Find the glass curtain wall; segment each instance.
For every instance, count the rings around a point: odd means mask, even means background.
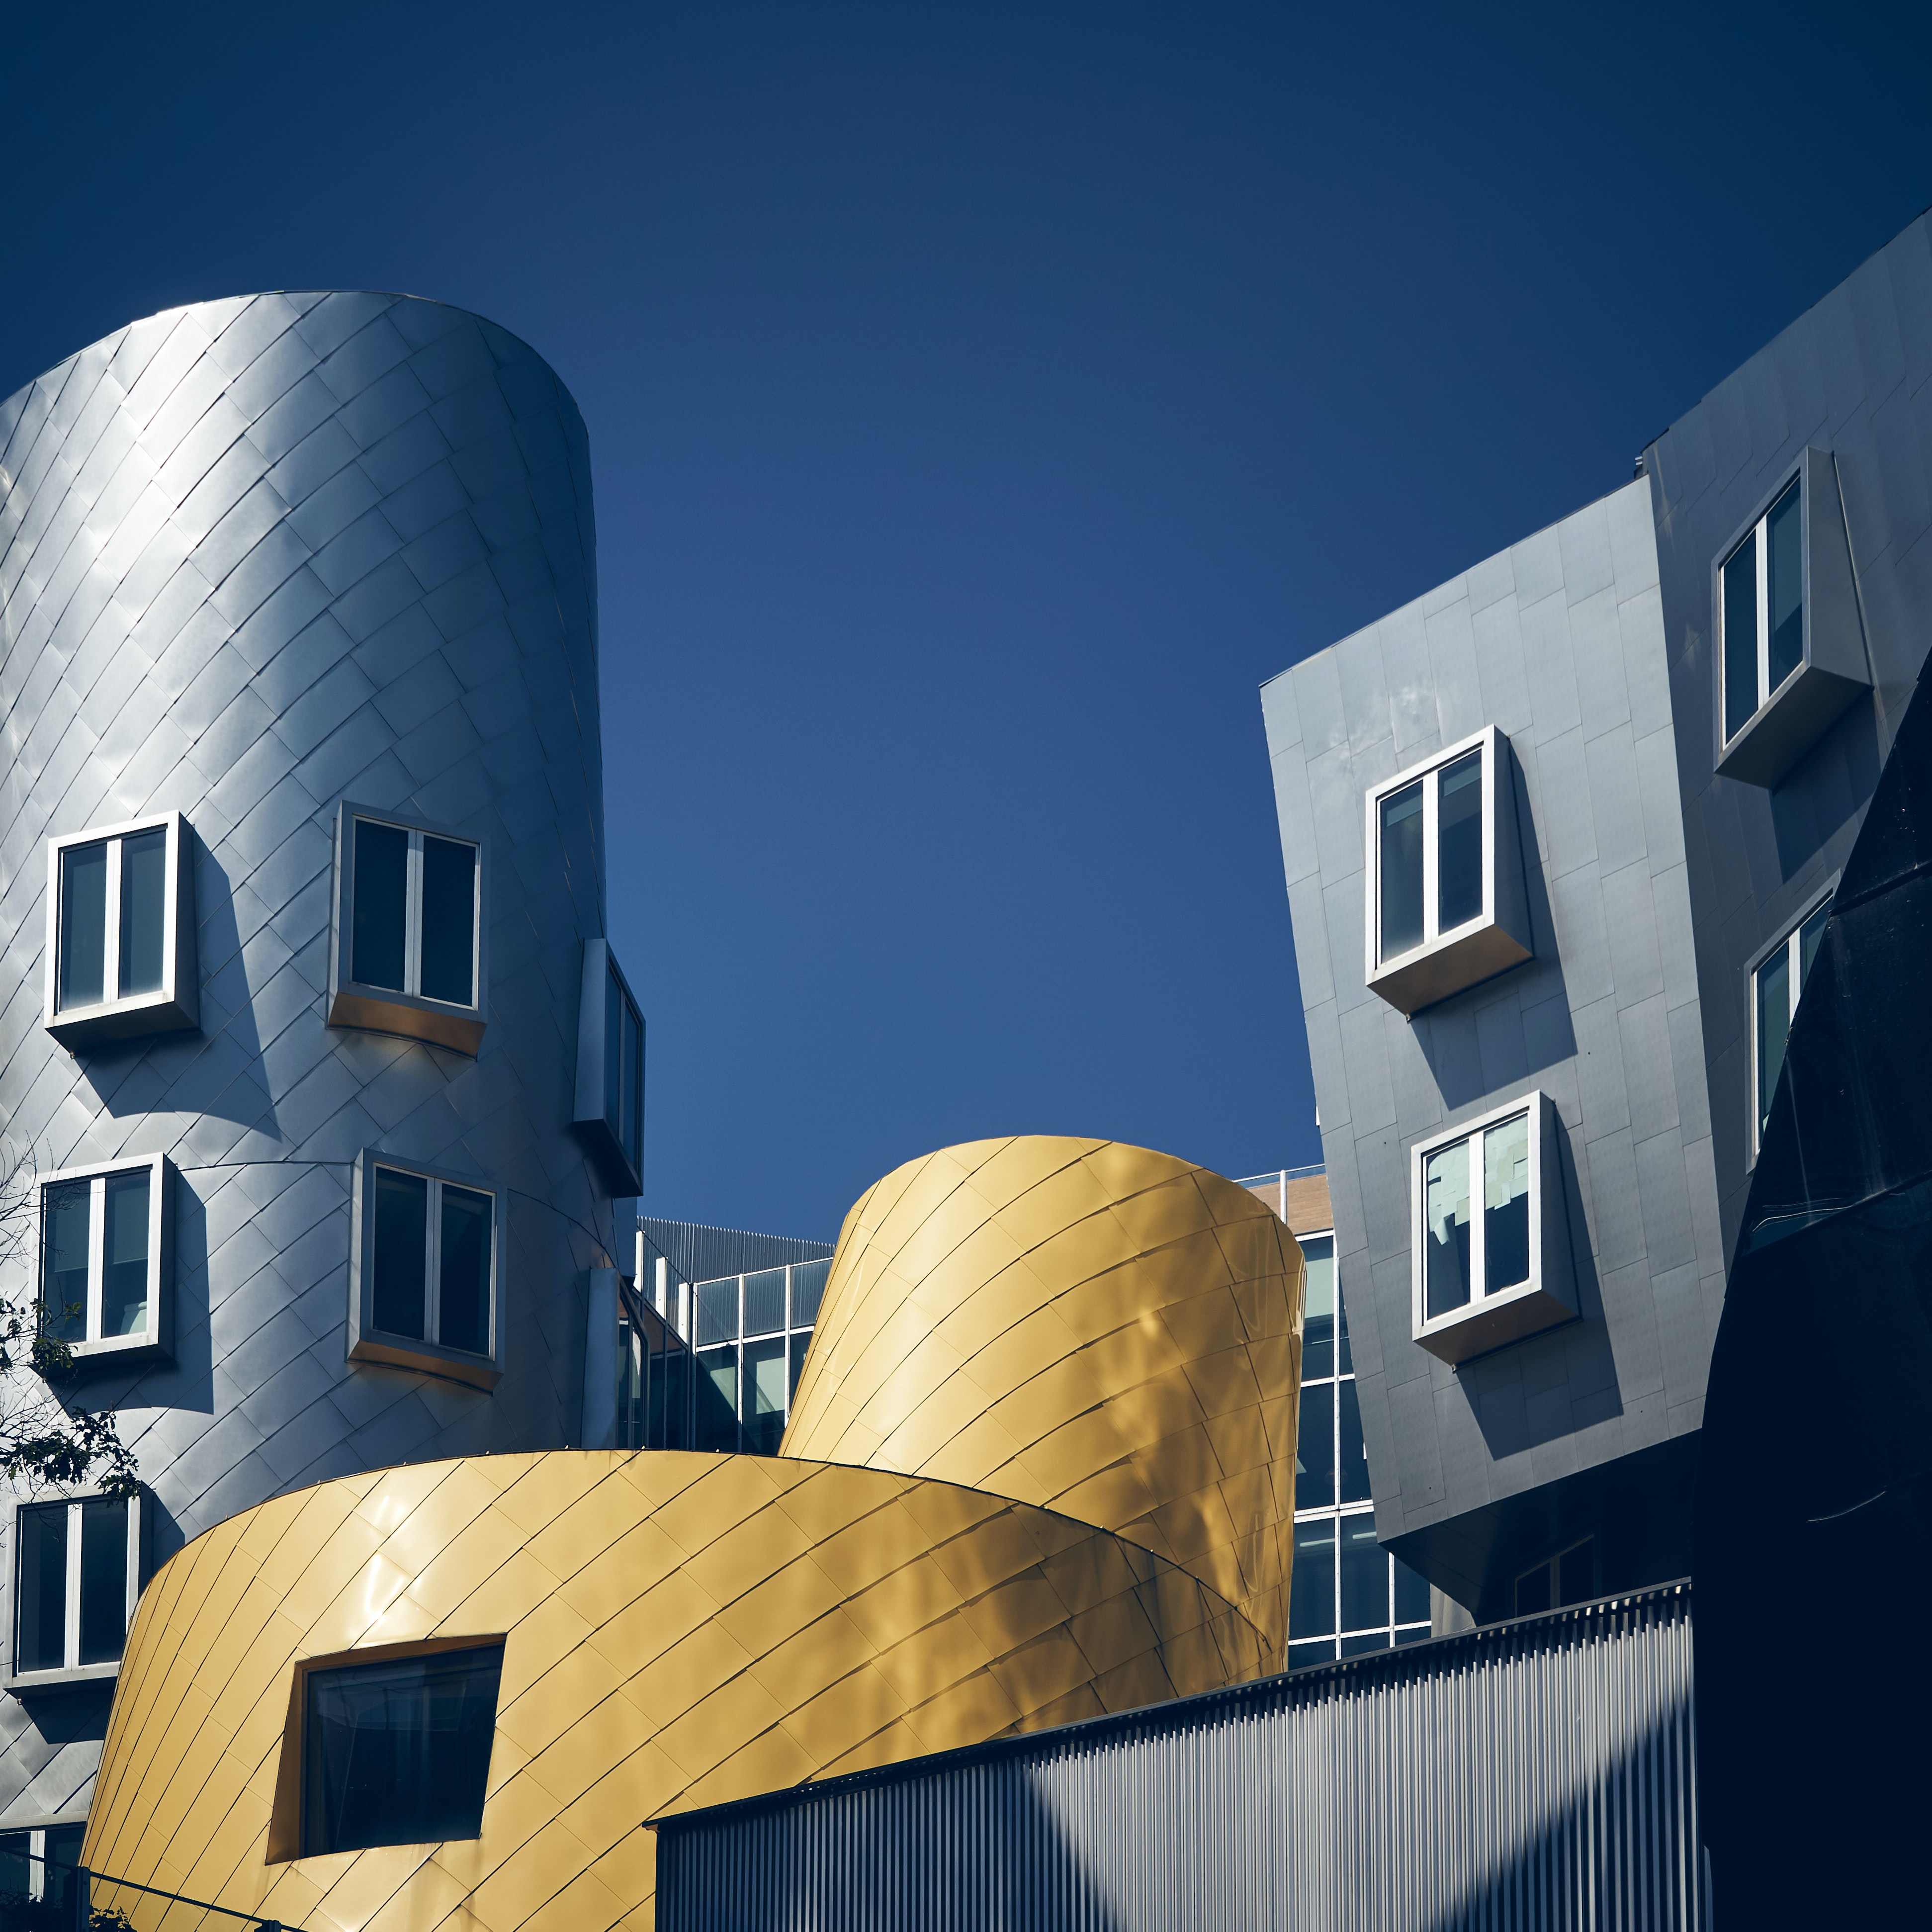
[[[1430,1635],[1429,1588],[1425,1579],[1384,1550],[1376,1540],[1370,1485],[1346,1316],[1336,1288],[1333,1234],[1299,1235],[1307,1271],[1295,1502],[1294,1550],[1290,1610],[1290,1669],[1420,1640]]]

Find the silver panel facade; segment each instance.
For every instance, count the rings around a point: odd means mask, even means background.
[[[487,321],[430,302],[373,293],[274,293],[174,310],[121,329],[0,404],[0,932],[10,970],[0,1022],[0,1109],[15,1146],[46,1168],[164,1152],[177,1167],[174,1361],[136,1373],[92,1376],[80,1397],[118,1409],[158,1506],[156,1559],[218,1519],[285,1489],[400,1461],[566,1444],[578,1426],[588,1269],[610,1262],[610,1207],[570,1130],[582,947],[605,929],[594,538],[587,438],[574,402],[532,350]],[[332,827],[344,799],[454,830],[488,847],[489,1024],[477,1055],[326,1024]],[[484,1178],[508,1198],[505,1372],[494,1393],[346,1358],[351,1166],[363,1147]],[[42,1025],[48,838],[170,809],[193,826],[200,1028],[70,1054]],[[0,1702],[0,1823],[84,1809],[106,1708],[69,1698]]]
[[[1525,1932],[1675,1932],[1711,1923],[1697,1843],[1688,1586],[1679,1586],[1171,1705],[658,1825],[658,1924],[668,1932],[785,1932],[832,1925],[845,1932],[1243,1932],[1263,1926],[1406,1932],[1509,1926]]]

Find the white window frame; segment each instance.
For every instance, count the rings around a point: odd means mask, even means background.
[[[488,841],[458,830],[345,800],[338,806],[334,842],[333,901],[327,1024],[397,1034],[476,1055],[487,1027],[490,868]],[[467,1006],[425,998],[420,992],[423,842],[426,836],[469,847],[476,853],[472,916],[473,1001]],[[355,882],[355,824],[360,820],[407,832],[410,840],[406,892],[404,989],[376,987],[352,978]]]
[[[508,1191],[482,1178],[440,1166],[428,1166],[375,1148],[364,1148],[357,1155],[352,1175],[348,1358],[354,1362],[384,1364],[458,1382],[485,1390],[494,1389],[504,1373]],[[424,1337],[404,1336],[376,1327],[374,1318],[374,1187],[378,1168],[424,1180],[430,1184],[428,1216]],[[444,1345],[437,1338],[441,1186],[446,1184],[488,1196],[493,1203],[489,1350],[480,1354]]]
[[[1768,1097],[1760,1094],[1760,1083],[1762,1061],[1758,979],[1763,968],[1782,951],[1786,954],[1791,994],[1790,1022],[1794,1024],[1804,987],[1799,976],[1799,940],[1804,928],[1816,914],[1828,905],[1836,890],[1836,877],[1830,886],[1813,898],[1784,934],[1754,957],[1746,970],[1747,1031],[1749,1055],[1748,1086],[1750,1109],[1748,1141],[1750,1160],[1754,1164],[1761,1148],[1763,1108]]]
[[[40,1499],[7,1499],[6,1634],[7,1674],[3,1688],[16,1695],[30,1691],[111,1681],[118,1676],[123,1659],[85,1666],[77,1662],[80,1629],[81,1563],[80,1505],[101,1498],[98,1490],[85,1489]],[[38,1508],[64,1506],[69,1510],[66,1558],[64,1654],[70,1660],[59,1668],[22,1671],[17,1667],[22,1544],[18,1522],[22,1511]],[[124,1643],[147,1577],[152,1526],[144,1491],[126,1498],[128,1505]]]
[[[1760,496],[1756,506],[1714,554],[1710,567],[1713,762],[1718,775],[1768,789],[1776,786],[1837,718],[1870,686],[1872,679],[1835,460],[1829,450],[1808,446]],[[1798,663],[1774,690],[1769,688],[1770,621],[1766,525],[1771,512],[1795,483],[1799,490],[1801,644]],[[1748,719],[1727,736],[1724,673],[1730,641],[1725,632],[1724,570],[1747,541],[1754,543],[1756,634],[1752,640],[1757,701]]]
[[[585,940],[580,991],[573,1127],[594,1160],[614,1198],[634,1198],[642,1192],[641,1156],[644,1136],[644,1102],[646,1037],[642,1008],[605,938]],[[636,1018],[638,1029],[638,1151],[636,1163],[608,1121],[606,1091],[607,986],[612,982]]]
[[[1516,814],[1513,760],[1508,738],[1495,725],[1488,725],[1369,788],[1365,796],[1364,934],[1365,984],[1404,1014],[1412,1014],[1534,956]],[[1439,778],[1444,768],[1478,748],[1482,753],[1481,802],[1482,905],[1476,916],[1447,931],[1439,928]],[[1419,781],[1423,784],[1424,936],[1420,944],[1384,959],[1382,951],[1381,811],[1384,800]]]
[[[98,826],[50,839],[44,968],[44,1028],[69,1048],[199,1028],[198,977],[196,961],[192,832],[182,814],[170,812]],[[62,951],[61,875],[64,854],[99,843],[108,845],[103,988],[118,987],[123,841],[157,830],[166,831],[161,986],[154,991],[122,996],[118,992],[86,1006],[62,1008],[58,1004]]]
[[[1574,1318],[1577,1310],[1558,1146],[1561,1125],[1553,1101],[1540,1090],[1533,1090],[1414,1144],[1409,1150],[1412,1338],[1419,1346],[1444,1360],[1456,1364]],[[1486,1130],[1526,1112],[1529,1116],[1529,1278],[1490,1294],[1482,1286],[1485,1266],[1480,1145],[1472,1148],[1471,1297],[1466,1305],[1432,1318],[1426,1313],[1426,1169],[1430,1159],[1460,1142],[1477,1142]]]
[[[53,1186],[88,1180],[92,1192],[85,1339],[67,1344],[78,1366],[130,1365],[169,1359],[172,1348],[174,1214],[172,1166],[165,1156],[155,1156],[90,1164],[36,1174],[33,1183],[34,1262],[37,1300],[46,1304],[46,1193]],[[105,1184],[110,1177],[142,1172],[148,1174],[148,1327],[137,1335],[106,1336],[101,1333],[105,1253]]]

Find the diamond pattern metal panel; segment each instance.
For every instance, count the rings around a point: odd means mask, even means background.
[[[580,1371],[582,1272],[607,1258],[608,1212],[569,1132],[580,945],[603,930],[603,846],[592,529],[587,439],[575,404],[534,352],[489,322],[432,302],[376,294],[277,293],[190,307],[133,323],[0,403],[0,924],[10,993],[0,1011],[0,1112],[43,1168],[164,1150],[179,1169],[176,1362],[84,1390],[88,1402],[116,1405],[160,1505],[160,1555],[218,1520],[284,1489],[412,1458],[555,1446],[569,1439]],[[324,1026],[332,813],[342,796],[450,824],[491,845],[493,1002],[480,1057]],[[510,1191],[508,1369],[494,1395],[345,1361],[350,1162],[370,1144],[423,1162],[459,1162]],[[46,838],[167,808],[194,826],[202,1030],[72,1057],[40,1028]],[[39,1816],[85,1804],[106,1712],[100,1699],[53,1709],[0,1700],[0,1819]]]

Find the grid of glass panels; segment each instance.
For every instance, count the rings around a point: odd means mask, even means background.
[[[700,1450],[776,1454],[802,1366],[831,1264],[829,1258],[698,1282],[690,1290],[696,1368],[692,1446]]]
[[[1324,1233],[1298,1235],[1307,1270],[1295,1502],[1294,1549],[1290,1606],[1289,1667],[1317,1664],[1419,1640],[1430,1635],[1429,1588],[1425,1579],[1384,1550],[1376,1540],[1370,1485],[1346,1316],[1336,1290],[1334,1235]]]

